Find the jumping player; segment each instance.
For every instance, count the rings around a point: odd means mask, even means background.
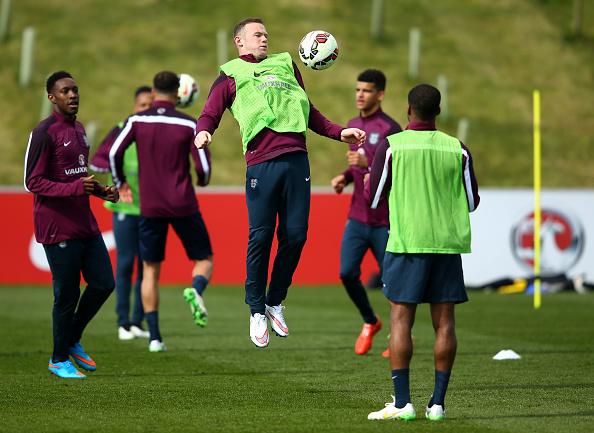
[[[409,366],[413,350],[411,332],[418,303],[429,303],[435,335],[434,356],[435,360],[435,387],[425,411],[426,418],[437,421],[445,418],[445,396],[457,348],[454,313],[455,304],[467,301],[460,253],[470,253],[471,235],[469,212],[476,210],[480,199],[470,151],[457,139],[436,130],[435,120],[440,111],[440,92],[426,83],[413,87],[408,96],[408,125],[406,130],[388,137],[388,144],[379,149],[373,162],[369,184],[372,209],[377,206],[382,195],[388,195],[390,218],[390,232],[383,267],[384,293],[391,303],[391,316],[390,361],[396,399],[380,410],[369,414],[367,419],[415,419],[416,413],[410,397],[409,380]]]
[[[36,240],[43,245],[51,271],[54,296],[52,317],[53,327],[53,352],[48,365],[49,372],[59,377],[81,379],[87,377],[75,368],[68,356],[80,367],[88,371],[96,371],[96,363],[86,352],[80,342],[85,328],[111,294],[115,285],[110,259],[98,226],[90,207],[89,195],[94,195],[113,202],[118,200],[118,190],[112,186],[104,186],[87,173],[89,146],[83,125],[76,120],[80,100],[77,83],[68,72],[58,71],[49,76],[46,83],[47,96],[53,105],[53,114],[40,122],[30,135],[25,158],[24,183],[26,190],[34,194],[34,223]],[[80,278],[81,272],[88,285],[80,297]]]
[[[247,256],[246,301],[250,309],[250,338],[257,347],[265,347],[269,344],[268,319],[274,332],[281,337],[287,337],[289,332],[284,316],[282,302],[286,297],[307,236],[311,178],[304,135],[308,128],[323,136],[344,142],[361,143],[365,138],[365,132],[356,128],[344,129],[326,119],[309,101],[299,72],[288,53],[268,54],[268,34],[261,19],[251,18],[242,21],[234,27],[234,41],[240,57],[220,66],[221,74],[214,83],[198,122],[195,146],[200,149],[208,145],[226,109],[230,110],[239,124],[247,167],[246,178],[246,197],[249,219],[249,236]],[[267,294],[266,290],[271,247],[278,217],[279,222],[277,230],[278,249]]]
[[[158,286],[161,264],[165,257],[165,250],[168,228],[170,224],[183,244],[188,258],[193,261],[192,286],[184,290],[184,298],[190,306],[194,321],[199,328],[207,325],[207,312],[202,296],[212,274],[212,251],[209,236],[198,206],[190,174],[189,154],[193,157],[199,186],[205,186],[209,183],[211,171],[209,151],[197,150],[192,144],[195,133],[196,120],[175,109],[179,84],[178,75],[169,71],[163,71],[156,74],[153,81],[153,102],[149,109],[129,117],[121,132],[114,142],[109,154],[113,178],[121,188],[123,197],[129,197],[129,189],[123,169],[123,160],[126,149],[135,140],[138,154],[140,203],[140,254],[143,260],[142,299],[150,334],[149,352],[161,352],[166,350],[160,331],[158,321],[159,292]]]
[[[358,116],[350,120],[347,126],[359,128],[365,131],[367,139],[362,147],[352,143],[347,154],[348,169],[332,179],[331,184],[337,194],[341,193],[346,185],[354,182],[354,187],[348,219],[343,234],[340,253],[340,277],[346,290],[362,317],[364,324],[355,344],[355,354],[362,355],[371,350],[373,337],[382,328],[382,322],[372,309],[364,286],[361,281],[361,263],[367,251],[371,250],[381,271],[389,231],[388,206],[386,198],[382,198],[376,209],[371,209],[364,193],[364,175],[368,173],[377,148],[384,144],[387,136],[401,131],[400,125],[381,110],[381,103],[385,95],[386,78],[382,71],[369,69],[358,75],[356,89],[356,105],[360,112]]]

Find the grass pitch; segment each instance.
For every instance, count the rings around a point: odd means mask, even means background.
[[[386,346],[387,327],[379,333],[371,353],[362,357],[354,355],[353,346],[361,321],[341,287],[292,288],[287,304],[287,317],[292,335],[287,339],[272,337],[269,348],[257,350],[248,339],[248,309],[243,303],[242,287],[209,287],[206,298],[211,320],[206,330],[194,327],[179,288],[162,288],[161,328],[170,352],[162,354],[148,354],[146,340],[117,341],[113,296],[89,327],[82,342],[98,363],[98,370],[85,381],[63,381],[48,374],[46,367],[51,350],[51,290],[47,288],[0,288],[0,432],[241,432],[368,432],[391,431],[416,432],[592,432],[594,420],[594,296],[567,294],[544,297],[542,310],[534,312],[529,297],[473,294],[469,303],[459,307],[457,319],[459,350],[446,401],[447,419],[442,423],[429,423],[421,415],[433,387],[432,332],[426,307],[420,307],[414,331],[415,354],[411,368],[411,397],[421,417],[413,422],[367,422],[367,413],[381,408],[392,392],[387,361],[379,355]],[[490,359],[498,350],[511,348],[523,356],[520,361],[494,361]],[[372,291],[370,297],[377,311],[387,321],[388,307],[380,291]]]

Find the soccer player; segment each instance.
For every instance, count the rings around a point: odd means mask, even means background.
[[[170,224],[182,242],[189,259],[193,261],[192,286],[184,290],[184,298],[189,304],[195,324],[201,328],[207,325],[207,311],[202,296],[211,277],[213,265],[210,239],[199,209],[191,179],[189,155],[194,159],[198,185],[205,186],[209,183],[211,171],[209,151],[197,150],[193,145],[196,123],[193,118],[175,109],[179,84],[179,77],[171,71],[163,71],[155,74],[152,91],[154,99],[149,109],[130,116],[112,146],[109,155],[113,179],[121,188],[123,198],[129,197],[130,188],[123,165],[126,149],[135,141],[137,145],[140,212],[140,255],[143,261],[143,277],[141,287],[144,310],[150,333],[149,352],[161,352],[166,350],[159,328],[158,317],[159,296],[158,285],[161,264],[165,257],[165,250],[168,228]]]
[[[350,144],[347,154],[348,169],[332,179],[331,184],[337,194],[341,193],[346,185],[354,182],[354,187],[348,219],[343,234],[340,253],[340,277],[349,296],[361,314],[364,324],[355,344],[355,354],[362,355],[371,350],[373,337],[382,328],[382,322],[372,309],[364,286],[361,281],[361,263],[366,253],[370,248],[381,270],[389,230],[388,207],[386,198],[382,199],[376,209],[370,209],[368,200],[364,194],[364,176],[368,172],[378,146],[384,144],[387,136],[401,131],[400,125],[381,110],[381,103],[385,95],[386,78],[382,71],[369,69],[358,75],[356,89],[356,105],[360,112],[358,116],[350,120],[347,127],[356,127],[365,131],[367,138],[363,146],[359,147],[355,144]]]
[[[416,413],[411,401],[409,386],[409,366],[413,350],[411,332],[418,303],[429,303],[435,335],[434,355],[435,369],[435,387],[425,411],[426,418],[437,421],[445,417],[445,396],[457,348],[454,313],[455,304],[467,301],[460,253],[470,253],[471,232],[469,214],[477,208],[480,200],[470,152],[458,139],[436,130],[435,120],[440,111],[440,92],[429,84],[419,84],[408,93],[408,125],[405,131],[388,137],[388,143],[378,150],[371,169],[369,184],[372,208],[376,208],[382,195],[387,195],[389,203],[390,231],[383,267],[384,293],[390,302],[391,316],[390,361],[396,399],[380,410],[369,414],[367,419],[415,419]]]
[[[118,201],[118,190],[113,186],[104,186],[88,174],[87,166],[89,151],[89,146],[83,125],[75,119],[79,106],[78,85],[68,72],[58,71],[49,76],[46,83],[48,98],[53,105],[53,114],[40,122],[30,135],[25,158],[24,183],[25,189],[34,194],[34,223],[36,240],[43,245],[51,271],[54,296],[52,317],[53,327],[53,353],[49,361],[48,368],[51,373],[62,378],[81,379],[87,377],[75,368],[68,356],[81,368],[88,371],[96,371],[96,363],[85,351],[80,342],[85,328],[112,292],[115,284],[109,256],[98,226],[90,207],[89,196],[94,195],[113,202]],[[81,272],[88,286],[80,297],[80,278]]]
[[[136,147],[133,143],[125,152],[123,168],[132,198],[125,201],[121,200],[117,203],[106,202],[105,207],[113,212],[113,229],[117,251],[116,280],[116,309],[118,328],[118,339],[123,340],[130,340],[138,337],[143,338],[148,338],[150,334],[141,327],[144,315],[140,290],[141,286],[143,265],[139,253],[139,227],[140,211],[138,189],[138,161]],[[104,173],[110,172],[109,157],[109,152],[114,141],[123,128],[123,122],[119,122],[108,134],[100,145],[89,166],[94,171]],[[133,112],[138,113],[149,108],[152,101],[151,86],[141,86],[135,91]],[[135,260],[137,260],[137,273],[134,285],[134,304],[132,314],[132,320],[130,320],[130,305],[131,283]]]
[[[308,128],[321,135],[346,142],[358,143],[364,141],[365,133],[357,128],[344,129],[326,119],[310,102],[305,91],[300,73],[288,53],[268,54],[268,34],[261,18],[248,18],[235,25],[234,40],[240,57],[220,66],[221,74],[214,83],[198,122],[195,144],[200,149],[208,145],[226,109],[230,109],[239,124],[247,167],[246,178],[246,197],[249,219],[249,236],[247,256],[246,301],[250,309],[250,338],[257,347],[265,347],[269,344],[268,319],[274,332],[281,337],[287,337],[289,332],[284,316],[282,302],[286,296],[307,237],[311,178],[304,135]],[[277,230],[278,249],[267,294],[266,290],[271,247],[278,215],[279,222]]]

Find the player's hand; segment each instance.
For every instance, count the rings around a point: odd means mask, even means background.
[[[198,149],[202,149],[210,144],[212,140],[212,137],[210,133],[204,130],[203,131],[199,131],[195,138],[194,143],[197,148]]]
[[[118,188],[114,185],[110,185],[112,186],[106,186],[104,187],[105,191],[105,200],[115,203],[118,202],[120,197]]]
[[[364,185],[368,183],[369,182],[370,174],[371,173],[366,173],[364,176],[363,180],[364,184]]]
[[[346,155],[347,156],[347,160],[349,165],[354,165],[363,168],[367,168],[368,166],[368,159],[364,153],[357,151],[348,151]],[[359,149],[362,150],[362,148]]]
[[[364,144],[366,138],[366,134],[363,130],[356,128],[346,128],[341,131],[341,141],[348,143],[362,145]]]
[[[120,186],[119,191],[119,196],[120,200],[124,203],[132,203],[133,201],[133,197],[131,189],[128,183],[125,182]]]
[[[346,179],[343,173],[331,179],[331,185],[337,194],[341,194],[343,190],[346,185]]]
[[[99,183],[95,178],[94,180],[94,175],[90,175],[92,176],[84,177],[83,177],[79,179],[83,182],[84,188],[84,190],[86,194],[90,195],[94,193],[96,189],[96,185],[100,184]]]

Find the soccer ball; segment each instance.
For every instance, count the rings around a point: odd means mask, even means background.
[[[199,89],[198,85],[192,76],[184,73],[179,75],[179,85],[177,99],[177,106],[184,107],[189,107],[195,102],[198,97],[199,93]]]
[[[308,67],[315,70],[322,70],[330,67],[338,57],[339,49],[336,41],[332,34],[321,30],[315,30],[305,35],[299,45],[299,56],[302,62]]]

